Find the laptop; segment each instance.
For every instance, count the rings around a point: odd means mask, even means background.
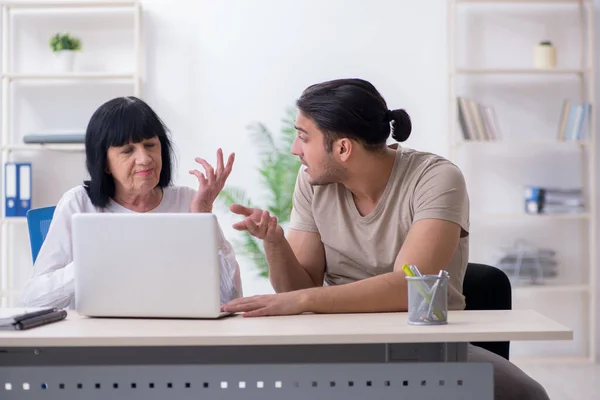
[[[212,214],[188,213],[160,213],[86,214],[73,214],[72,225],[75,295],[75,307],[79,314],[94,317],[194,318],[218,318],[229,314],[220,312],[220,265],[217,246],[218,240],[218,229],[216,217]]]

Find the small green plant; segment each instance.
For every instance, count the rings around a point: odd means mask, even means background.
[[[50,47],[54,53],[63,50],[69,50],[76,51],[81,50],[81,43],[80,39],[72,36],[68,33],[63,34],[57,33],[51,37],[50,42]]]
[[[296,110],[291,108],[286,111],[286,116],[282,119],[281,136],[278,141],[265,125],[261,123],[254,123],[248,127],[252,138],[259,148],[260,164],[258,171],[261,176],[261,182],[267,195],[267,206],[254,205],[243,188],[229,187],[224,189],[219,196],[220,200],[228,207],[233,204],[240,204],[250,207],[256,207],[268,210],[271,215],[277,216],[279,224],[284,226],[289,220],[292,208],[292,200],[297,174],[301,164],[297,157],[290,153],[296,134],[294,126],[296,114]],[[262,277],[268,277],[268,265],[261,240],[255,238],[245,231],[241,233],[243,239],[235,241],[235,247],[237,252],[247,257],[254,263]]]

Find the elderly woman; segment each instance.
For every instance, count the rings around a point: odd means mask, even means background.
[[[143,101],[134,97],[120,97],[109,101],[98,108],[91,118],[87,127],[85,147],[87,169],[91,180],[66,192],[58,202],[48,234],[40,250],[33,268],[33,275],[23,288],[20,300],[24,306],[73,308],[75,303],[74,294],[74,272],[71,233],[71,216],[77,213],[143,213],[147,212],[174,213],[210,213],[214,202],[232,169],[235,154],[229,155],[228,162],[224,166],[222,150],[217,151],[217,165],[215,170],[205,159],[195,158],[203,166],[206,175],[197,170],[189,171],[198,178],[198,190],[172,185],[172,164],[173,152],[167,129],[153,110]],[[221,264],[221,299],[223,303],[242,295],[240,272],[232,247],[220,231],[219,253]]]

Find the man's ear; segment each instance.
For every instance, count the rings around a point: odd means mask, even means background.
[[[353,150],[353,147],[354,143],[348,138],[342,138],[337,141],[335,146],[334,148],[336,152],[336,155],[339,157],[340,161],[346,161],[350,156]]]

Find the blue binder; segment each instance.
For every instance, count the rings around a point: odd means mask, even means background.
[[[17,165],[13,162],[6,162],[4,167],[5,171],[4,183],[5,199],[5,217],[17,217],[18,195],[18,172]]]
[[[27,212],[31,209],[32,177],[32,170],[31,163],[26,162],[17,163],[17,167],[18,193],[17,216],[21,217],[25,217]]]
[[[27,212],[31,208],[32,178],[32,172],[31,163],[25,162],[5,162],[5,216],[8,217],[25,217]]]

